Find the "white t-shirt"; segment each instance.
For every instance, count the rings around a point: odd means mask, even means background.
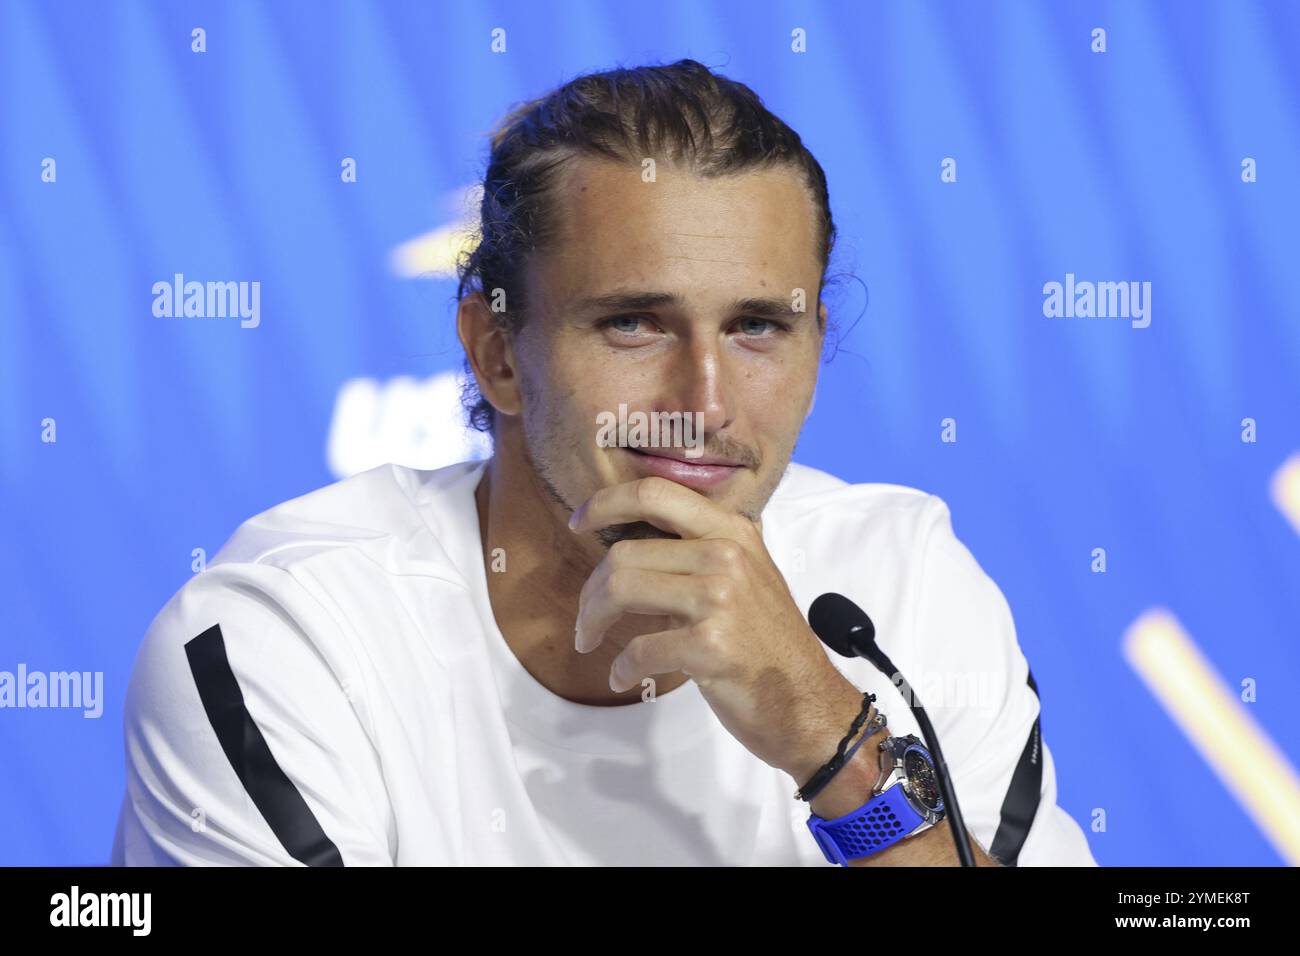
[[[114,865],[404,865],[828,865],[807,828],[808,805],[792,798],[800,782],[751,755],[723,728],[691,680],[649,702],[603,707],[570,702],[548,691],[523,668],[496,626],[489,600],[474,494],[484,465],[467,462],[428,472],[387,464],[283,503],[245,522],[205,569],[185,584],[156,616],[136,657],[124,713],[127,785],[112,853]],[[969,830],[982,845],[1026,865],[1096,865],[1080,827],[1057,805],[1053,760],[1039,733],[1039,705],[1006,601],[952,531],[947,506],[937,497],[893,484],[851,484],[793,463],[762,514],[763,538],[803,612],[825,590],[844,593],[872,615],[880,645],[911,682],[935,724]],[[873,691],[894,734],[921,733],[897,689],[867,662],[826,653],[858,688]]]

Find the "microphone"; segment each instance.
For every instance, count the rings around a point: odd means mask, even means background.
[[[921,703],[906,680],[876,643],[874,625],[866,612],[841,594],[829,592],[821,595],[810,606],[808,617],[810,626],[824,644],[832,650],[845,657],[861,657],[867,659],[898,688],[909,705],[921,729],[935,766],[937,781],[951,827],[957,854],[962,866],[976,866],[952,782],[933,727]]]

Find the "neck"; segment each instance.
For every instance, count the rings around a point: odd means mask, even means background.
[[[617,694],[608,687],[610,665],[633,637],[671,627],[667,617],[629,614],[611,628],[596,651],[579,655],[573,642],[581,588],[607,552],[592,535],[577,536],[567,528],[568,511],[552,499],[525,458],[502,448],[489,463],[475,493],[490,602],[495,619],[512,652],[528,672],[552,693],[574,702],[593,705],[615,705],[640,701],[641,688]],[[689,678],[680,672],[655,676],[655,694],[665,694]]]

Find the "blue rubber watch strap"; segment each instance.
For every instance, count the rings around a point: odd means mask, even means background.
[[[906,838],[924,822],[924,818],[910,805],[902,785],[896,784],[849,813],[829,821],[812,813],[807,824],[828,862],[844,866],[851,860],[876,853]]]

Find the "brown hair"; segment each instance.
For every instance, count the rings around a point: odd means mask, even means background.
[[[585,154],[638,164],[643,157],[660,156],[687,164],[696,174],[708,177],[784,163],[801,171],[817,208],[823,286],[836,235],[824,171],[793,130],[763,106],[761,99],[747,86],[715,73],[696,60],[684,59],[671,64],[612,70],[585,75],[511,111],[494,131],[483,186],[480,226],[475,247],[459,256],[456,301],[475,291],[491,299],[490,290],[503,289],[508,308],[495,316],[505,332],[519,329],[525,311],[523,268],[526,253],[543,248],[556,227],[550,192],[557,168],[574,155]],[[467,360],[463,399],[472,427],[491,432],[495,410],[479,393]]]

